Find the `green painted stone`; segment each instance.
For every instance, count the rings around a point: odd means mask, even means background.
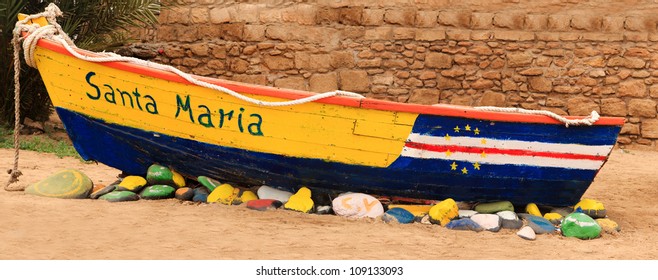
[[[185,187],[185,179],[181,175],[167,167],[156,164],[152,164],[147,171],[146,179],[149,185],[168,185],[176,188]]]
[[[116,186],[116,190],[121,191],[129,191],[133,192],[138,193],[142,190],[142,188],[146,186],[147,182],[143,177],[139,176],[127,176]]]
[[[97,199],[102,196],[116,190],[116,185],[108,185],[110,186],[106,186],[93,191],[92,192],[89,197],[92,199]]]
[[[176,189],[174,187],[167,185],[153,185],[145,188],[143,190],[140,194],[141,199],[151,199],[149,200],[159,199],[174,198]]]
[[[215,189],[217,187],[221,185],[222,185],[222,183],[218,181],[208,177],[204,176],[198,176],[196,180],[209,190],[210,193],[212,193]]]
[[[591,239],[599,237],[601,233],[602,229],[600,225],[591,217],[583,213],[573,213],[566,216],[563,220],[561,226],[561,230],[563,235],[567,237],[575,237],[581,239]]]
[[[481,203],[476,205],[474,210],[482,214],[494,214],[498,212],[505,211],[510,211],[514,212],[514,207],[512,203],[508,201],[497,201],[499,202],[495,202]]]
[[[80,171],[73,169],[67,169],[58,172],[40,181],[29,186],[25,189],[25,193],[40,196],[56,198],[81,199],[88,197],[92,190],[93,184],[90,178]]]
[[[135,193],[128,191],[113,191],[111,192],[106,194],[99,197],[98,199],[101,200],[105,200],[111,202],[135,201],[139,200],[139,196]]]

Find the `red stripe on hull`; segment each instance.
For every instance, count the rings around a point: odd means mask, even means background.
[[[436,145],[412,142],[406,142],[405,147],[436,152],[458,152],[480,154],[483,152],[487,154],[499,154],[517,156],[528,156],[541,157],[565,159],[572,159],[593,160],[602,161],[607,158],[604,156],[600,156],[577,154],[550,152],[540,152],[516,149],[507,149],[489,148],[448,145]]]

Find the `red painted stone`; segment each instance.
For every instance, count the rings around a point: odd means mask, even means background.
[[[272,210],[275,209],[280,208],[283,204],[282,202],[277,200],[271,199],[258,199],[256,200],[252,200],[247,202],[246,204],[247,208],[260,211]]]

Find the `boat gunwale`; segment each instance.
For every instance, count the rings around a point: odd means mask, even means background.
[[[376,110],[456,117],[494,121],[525,123],[556,124],[562,124],[561,122],[548,116],[507,112],[499,112],[478,110],[473,107],[443,104],[427,105],[403,103],[366,98],[360,99],[341,96],[336,96],[314,101],[313,102]],[[250,84],[222,79],[191,75],[199,80],[227,88],[236,92],[292,100],[298,99],[314,95],[314,93],[306,91],[278,88],[267,86]],[[117,69],[162,80],[191,85],[191,83],[174,73],[126,62],[104,62],[98,64]],[[62,54],[78,59],[71,54],[60,44],[45,38],[39,40],[38,46]],[[601,117],[594,125],[609,125],[620,126],[625,123],[625,118],[615,117]],[[79,48],[75,50],[84,56],[99,57],[96,53]],[[568,119],[581,119],[581,116],[564,116]]]

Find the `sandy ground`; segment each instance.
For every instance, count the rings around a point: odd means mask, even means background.
[[[633,259],[658,260],[658,218],[658,172],[654,171],[658,164],[658,152],[615,149],[610,159],[584,197],[602,201],[608,210],[608,216],[619,223],[622,229],[621,233],[586,241],[554,235],[539,235],[536,241],[524,241],[511,230],[502,230],[498,233],[453,231],[434,225],[412,224],[408,225],[388,224],[375,220],[351,220],[331,215],[304,214],[283,210],[264,212],[250,210],[243,206],[207,205],[184,204],[174,199],[167,200],[112,203],[88,199],[80,200],[53,199],[0,190],[0,260],[29,260],[52,259],[77,260],[99,259],[106,260],[138,259],[163,260],[195,260],[202,259],[225,260],[329,260],[378,260],[391,259],[414,260],[462,260],[499,259],[508,260]],[[35,182],[63,168],[75,168],[81,170],[96,182],[107,184],[114,181],[119,171],[100,164],[87,164],[73,158],[58,159],[55,155],[21,151],[20,169],[24,174],[20,179],[23,184]],[[9,178],[5,171],[13,165],[13,151],[0,149],[0,184],[4,185]]]

